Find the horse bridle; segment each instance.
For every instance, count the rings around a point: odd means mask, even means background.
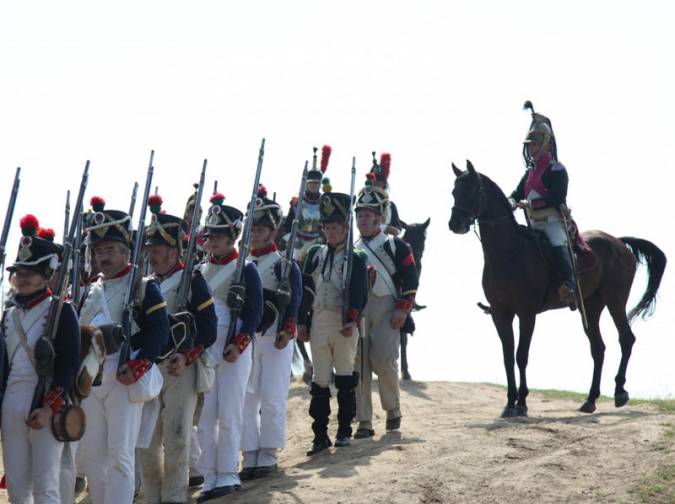
[[[481,219],[480,216],[483,212],[486,204],[486,194],[480,175],[476,174],[478,179],[478,186],[474,200],[478,202],[478,208],[474,210],[469,209],[461,205],[454,204],[451,210],[454,212],[456,210],[462,212],[468,216],[472,223],[478,222],[479,224],[483,224],[493,226],[499,221],[508,218],[511,214],[506,214],[493,219]]]

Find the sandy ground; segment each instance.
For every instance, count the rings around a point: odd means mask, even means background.
[[[403,423],[400,433],[385,433],[383,412],[376,411],[374,438],[356,441],[348,448],[332,449],[311,459],[306,456],[312,437],[307,411],[309,395],[304,384],[294,384],[290,392],[288,445],[280,457],[281,472],[276,476],[246,484],[236,495],[213,502],[254,503],[480,503],[507,502],[546,503],[598,503],[675,502],[673,480],[666,481],[665,489],[658,478],[667,480],[674,461],[675,416],[661,412],[652,404],[643,404],[615,409],[612,402],[600,402],[594,415],[577,414],[578,400],[552,399],[533,393],[529,402],[530,417],[506,420],[497,418],[505,399],[505,391],[501,387],[479,384],[409,382],[403,385],[402,396]],[[7,502],[4,491],[0,502]],[[337,427],[332,422],[331,435]]]

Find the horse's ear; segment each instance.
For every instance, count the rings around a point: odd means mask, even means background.
[[[430,216],[423,224],[423,229],[427,229],[430,223]]]
[[[452,165],[452,169],[456,177],[457,177],[461,176],[462,172],[453,162]]]
[[[467,159],[466,163],[467,167],[467,169],[471,175],[476,175],[476,171],[473,165],[470,160]]]

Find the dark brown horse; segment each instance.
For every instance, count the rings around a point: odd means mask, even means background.
[[[450,230],[459,234],[467,233],[473,223],[478,222],[485,262],[482,282],[485,295],[490,305],[489,311],[501,340],[508,384],[507,403],[501,416],[527,415],[526,399],[528,394],[526,372],[530,345],[537,313],[566,306],[558,300],[557,292],[558,280],[551,261],[547,260],[547,250],[529,229],[516,223],[510,203],[497,185],[487,177],[475,171],[471,163],[467,160],[467,171],[463,172],[453,164],[453,170],[456,176],[453,192],[454,204],[449,224]],[[600,382],[605,348],[599,328],[599,320],[602,312],[606,306],[618,330],[622,356],[615,380],[615,406],[620,407],[628,402],[629,396],[624,387],[627,367],[635,337],[629,323],[639,315],[646,317],[653,313],[656,296],[666,264],[665,254],[654,244],[642,239],[625,237],[617,238],[601,231],[589,231],[582,235],[595,253],[598,262],[594,268],[580,275],[581,288],[587,313],[588,327],[585,331],[589,340],[594,367],[591,387],[587,399],[579,410],[588,413],[595,411],[595,402],[600,394]],[[626,306],[638,262],[646,262],[649,277],[646,291],[635,308],[626,315]],[[516,359],[520,374],[520,387],[516,388],[514,364],[514,334],[512,325],[515,315],[519,318],[520,333]]]

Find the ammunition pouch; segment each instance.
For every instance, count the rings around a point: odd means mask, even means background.
[[[188,311],[184,311],[169,315],[170,330],[169,337],[169,342],[162,352],[158,356],[155,362],[160,363],[169,358],[174,353],[180,350],[193,348],[194,341],[197,331],[195,318],[193,314]]]
[[[263,289],[263,314],[259,325],[256,331],[263,334],[273,325],[279,314],[277,293],[268,289]]]
[[[35,368],[38,376],[53,376],[54,372],[55,349],[51,340],[45,336],[41,336],[37,341],[34,348]]]
[[[125,339],[122,327],[121,325],[112,323],[114,324],[105,324],[98,327],[101,332],[102,332],[106,351],[106,355],[111,355],[119,352]]]

